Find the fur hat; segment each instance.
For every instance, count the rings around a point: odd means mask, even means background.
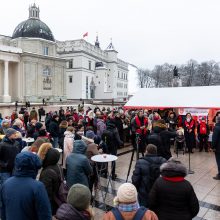
[[[175,158],[170,158],[166,163],[162,164],[160,168],[161,174],[162,176],[173,177],[185,177],[187,174],[187,170],[185,166],[186,165],[183,165],[180,161],[173,159]]]
[[[52,148],[52,144],[50,143],[43,143],[40,147],[38,153],[38,155],[41,160],[44,160],[47,153],[50,148]]]
[[[71,204],[73,207],[79,210],[84,210],[89,208],[91,197],[91,193],[88,187],[84,185],[80,184],[74,184],[70,189],[68,193],[67,199],[67,203]]]
[[[137,201],[137,191],[134,185],[130,183],[125,183],[123,184],[118,188],[117,195],[114,200],[114,204],[116,205],[120,203],[123,203],[128,204],[133,203]]]

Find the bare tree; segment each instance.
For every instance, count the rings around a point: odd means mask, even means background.
[[[138,69],[137,70],[138,84],[140,88],[148,88],[153,86],[153,80],[151,76],[151,71],[147,69],[144,69],[140,68]]]

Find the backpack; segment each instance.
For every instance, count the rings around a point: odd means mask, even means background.
[[[147,210],[148,209],[144,207],[140,207],[136,212],[135,216],[134,216],[133,220],[142,220],[143,216],[144,218],[145,213]],[[113,214],[116,220],[124,220],[124,219],[121,214],[121,213],[118,208],[113,208],[111,211]]]
[[[202,123],[200,125],[200,134],[204,134],[202,135],[207,134],[207,129],[206,124]]]
[[[143,157],[145,158],[141,158],[147,161],[150,165],[149,170],[150,170],[149,183],[149,187],[150,185],[149,189],[151,189],[153,185],[156,180],[160,175],[160,167],[162,163],[161,164],[161,160],[157,162],[156,162],[149,158]]]
[[[163,144],[160,134],[156,133],[153,133],[149,135],[147,139],[147,143],[150,144],[154,144],[157,148],[157,155],[160,156],[165,157],[165,155],[164,151]]]
[[[61,182],[57,193],[54,198],[55,201],[58,206],[60,207],[62,204],[67,202],[67,197],[69,189],[69,187],[68,187],[64,178],[64,176],[60,166],[58,165],[59,170],[60,174],[60,180]],[[49,169],[52,171],[57,174],[53,169]]]

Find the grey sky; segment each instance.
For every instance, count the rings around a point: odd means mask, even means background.
[[[165,62],[176,64],[185,62],[191,58],[201,61],[213,59],[220,62],[220,0],[77,0],[35,0],[41,11],[40,14],[41,20],[48,24],[57,40],[78,39],[82,37],[83,33],[89,32],[88,42],[94,43],[96,32],[98,32],[101,46],[104,50],[107,46],[112,36],[113,44],[119,53],[119,57],[138,66],[151,68],[156,64],[162,64]],[[28,18],[28,6],[35,1],[33,0],[1,0],[0,27],[0,34],[8,35],[12,35],[14,29],[18,23]]]

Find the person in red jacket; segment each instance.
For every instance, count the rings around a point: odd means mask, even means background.
[[[184,134],[186,141],[186,146],[188,150],[188,152],[189,152],[193,153],[192,149],[194,148],[195,144],[195,129],[196,125],[195,122],[192,117],[190,113],[187,113],[186,116],[186,118],[183,124],[184,130]]]
[[[133,125],[136,131],[136,135],[139,136],[139,153],[140,151],[143,155],[145,150],[146,144],[146,143],[148,131],[147,126],[148,128],[148,119],[146,115],[145,117],[142,110],[138,112],[137,116],[135,116],[134,123]]]
[[[202,152],[204,147],[206,153],[207,151],[208,153],[208,139],[210,131],[208,124],[206,122],[205,118],[203,117],[201,121],[198,125],[197,129],[198,137],[200,143],[199,144],[199,151]]]

